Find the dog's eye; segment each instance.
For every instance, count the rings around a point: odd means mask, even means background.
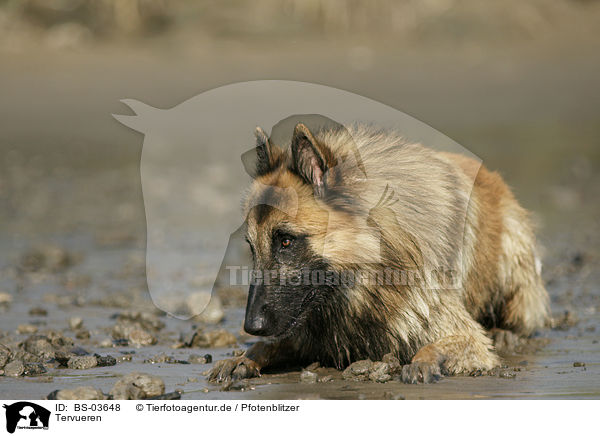
[[[288,238],[284,238],[283,240],[282,238],[281,244],[282,248],[287,248],[291,246],[292,242],[292,240]]]

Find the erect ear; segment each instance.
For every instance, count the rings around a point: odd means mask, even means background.
[[[335,166],[336,161],[331,152],[327,147],[319,143],[314,137],[308,128],[304,124],[298,123],[294,130],[291,146],[293,164],[296,171],[305,181],[313,186],[315,196],[320,197],[324,197],[326,186],[326,173],[331,167]]]
[[[276,150],[274,150],[267,135],[262,128],[258,127],[255,129],[257,158],[256,167],[256,171],[257,175],[261,175],[270,171],[275,166],[275,154]]]

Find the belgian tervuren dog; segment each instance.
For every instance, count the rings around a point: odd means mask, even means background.
[[[323,129],[313,132],[300,122],[295,128],[288,148],[284,149],[271,143],[264,131],[257,127],[257,176],[246,197],[247,239],[252,251],[255,270],[264,272],[250,287],[244,327],[249,334],[267,337],[238,357],[217,362],[209,374],[209,380],[218,381],[257,376],[263,368],[317,362],[342,368],[360,359],[380,360],[386,353],[393,353],[404,366],[400,375],[404,382],[431,382],[443,375],[490,369],[501,363],[487,331],[496,327],[525,337],[544,324],[548,316],[548,297],[540,276],[541,266],[527,212],[519,205],[502,178],[466,156],[436,151],[404,140],[399,134],[360,124],[340,129]]]

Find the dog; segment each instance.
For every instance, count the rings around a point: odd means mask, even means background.
[[[521,207],[499,174],[489,171],[473,158],[434,150],[406,140],[397,133],[358,123],[349,127],[312,129],[299,122],[295,127],[288,148],[275,145],[261,128],[256,128],[256,176],[245,198],[246,238],[252,252],[255,271],[262,271],[261,277],[250,285],[244,325],[246,333],[267,338],[251,346],[242,356],[217,362],[207,376],[214,383],[258,376],[262,370],[314,362],[342,369],[360,359],[380,360],[390,352],[402,363],[401,379],[408,383],[437,381],[441,376],[489,370],[501,364],[489,333],[492,328],[527,337],[547,323],[549,310],[548,296],[541,279],[541,267],[528,212]]]

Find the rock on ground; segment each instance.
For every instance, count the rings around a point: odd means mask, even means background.
[[[5,365],[4,370],[4,375],[6,376],[13,377],[17,377],[22,376],[25,370],[25,367],[23,362],[19,360],[13,360],[13,361]]]
[[[53,392],[48,397],[48,399],[65,400],[103,400],[105,397],[101,390],[97,389],[92,386],[83,386],[73,389],[65,389]]]
[[[144,399],[164,394],[165,390],[165,386],[163,380],[158,377],[144,373],[134,372],[125,376],[118,381],[111,390],[110,393],[115,400],[140,399]]]
[[[307,383],[309,384],[316,383],[318,378],[317,374],[315,372],[307,371],[309,370],[305,370],[301,373],[300,377],[300,381],[303,383]]]
[[[218,348],[231,346],[237,343],[235,336],[227,330],[222,329],[208,332],[204,332],[201,330],[196,331],[187,345],[190,347],[209,348]]]
[[[70,369],[89,369],[97,366],[97,358],[94,356],[73,356],[68,360],[67,365]]]

